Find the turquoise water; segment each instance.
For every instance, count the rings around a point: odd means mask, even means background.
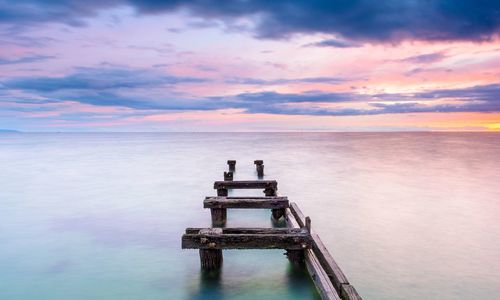
[[[265,159],[266,178],[279,180],[279,193],[298,203],[351,281],[365,299],[500,299],[500,135],[472,133],[313,133],[163,134],[0,134],[0,299],[318,299],[311,281],[303,271],[291,268],[281,251],[225,251],[223,270],[219,277],[200,273],[197,250],[180,250],[180,237],[186,227],[209,226],[211,213],[201,207],[204,196],[215,194],[211,184],[222,177],[226,159],[238,159],[236,179],[255,179],[253,159]],[[271,226],[268,211],[231,210],[228,214],[228,226]]]

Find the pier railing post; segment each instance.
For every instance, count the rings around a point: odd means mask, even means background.
[[[233,171],[235,171],[236,161],[237,160],[228,160],[227,163],[229,167],[229,171],[235,172]]]
[[[254,163],[256,165],[256,169],[258,177],[261,178],[264,176],[264,169],[263,160],[255,160]]]

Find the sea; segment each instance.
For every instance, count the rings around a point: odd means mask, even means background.
[[[235,180],[256,180],[254,159],[264,159],[265,178],[278,180],[278,193],[297,203],[303,212],[312,219],[312,225],[351,283],[364,299],[500,299],[500,134],[468,132],[388,132],[382,133],[0,133],[0,300],[119,300],[298,299],[320,299],[311,280],[303,269],[291,266],[281,250],[224,250],[224,268],[217,274],[203,272],[200,267],[198,250],[181,250],[181,237],[186,227],[210,227],[210,213],[202,204],[204,197],[216,195],[212,182],[222,180],[228,158],[237,160]],[[227,227],[273,227],[269,210],[229,210]],[[262,195],[261,191],[236,190],[231,195]]]

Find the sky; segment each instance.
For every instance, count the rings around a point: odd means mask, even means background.
[[[0,0],[0,130],[14,130],[34,132],[209,131],[500,131],[500,0],[267,0],[144,0]]]

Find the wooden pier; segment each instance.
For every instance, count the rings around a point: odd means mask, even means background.
[[[233,180],[236,169],[236,160],[228,160],[229,171],[224,173],[224,181],[215,181],[214,187],[217,191],[217,196],[206,197],[202,206],[211,210],[212,228],[187,228],[185,233],[182,237],[182,249],[199,249],[201,268],[211,270],[216,270],[222,268],[223,258],[223,249],[284,249],[291,263],[301,266],[305,265],[322,299],[360,300],[361,298],[355,289],[349,282],[344,274],[322,242],[320,238],[311,228],[311,219],[303,214],[296,203],[290,202],[287,197],[277,195],[278,185],[275,180],[253,180],[237,181]],[[227,209],[250,209],[270,209],[272,220],[277,221],[284,218],[287,228],[223,228],[227,220]],[[231,189],[262,189],[265,196],[261,197],[229,197],[227,191]],[[255,160],[256,172],[259,179],[264,177],[264,165],[262,160]]]

